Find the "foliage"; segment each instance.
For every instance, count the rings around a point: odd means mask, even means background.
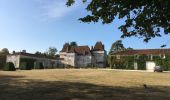
[[[74,68],[74,66],[66,64],[65,63],[64,68]]]
[[[6,71],[16,71],[14,64],[11,62],[7,62],[4,67],[3,70]]]
[[[6,60],[6,56],[5,55],[1,55],[0,53],[0,69],[3,69],[4,64],[5,66]]]
[[[36,50],[35,55],[42,55],[42,53],[38,51],[37,52]]]
[[[133,70],[134,68],[134,56],[120,57],[122,58],[118,59],[117,58],[112,56],[110,61],[112,62],[109,63],[111,68],[118,69],[129,69]]]
[[[0,52],[6,55],[10,54],[9,53],[9,50],[7,48],[3,48]]]
[[[109,61],[110,61],[109,64],[111,68],[118,69],[134,69],[134,62],[137,62],[138,68],[140,70],[146,70],[146,61],[153,61],[155,62],[157,66],[160,66],[163,70],[167,71],[170,70],[170,55],[167,55],[165,59],[164,59],[159,56],[153,56],[153,59],[152,60],[148,57],[150,56],[144,55],[136,55],[132,56],[124,56],[119,59],[118,59],[114,56],[110,56]]]
[[[123,45],[121,40],[117,40],[117,41],[113,43],[109,52],[109,54],[113,52],[114,53],[125,50],[125,49],[124,45]]]
[[[146,42],[152,38],[161,36],[161,29],[164,30],[165,35],[170,33],[170,7],[170,1],[168,0],[89,0],[88,3],[86,10],[90,12],[88,15],[83,18],[78,19],[83,22],[97,22],[102,21],[103,24],[109,24],[114,22],[115,18],[122,19],[126,22],[120,26],[119,27],[119,28],[122,32],[123,33],[121,37],[123,38],[132,36],[143,37]],[[71,6],[77,0],[67,0],[66,6]],[[87,2],[87,0],[82,0],[82,2]]]
[[[42,63],[43,62],[34,62],[34,69],[44,69],[44,67]]]
[[[157,66],[160,66],[163,70],[168,71],[170,71],[170,56],[166,56],[166,58],[164,59],[159,57],[155,58],[154,58]]]
[[[3,69],[3,67],[6,63],[6,57],[8,54],[8,52],[4,51],[2,52],[0,52],[0,69]]]
[[[32,68],[32,66],[30,66],[31,64],[26,62],[22,62],[20,65],[20,70],[31,70]]]
[[[28,70],[33,69],[34,65],[34,63],[36,60],[35,59],[27,58],[21,58],[20,61],[20,69],[23,70]]]
[[[57,51],[58,50],[54,47],[49,47],[48,51],[47,52],[49,56],[54,57],[56,55]]]
[[[138,55],[137,54],[138,58],[136,58],[136,61],[138,65],[138,69],[141,70],[146,70],[146,61],[149,61],[151,59],[146,55]]]

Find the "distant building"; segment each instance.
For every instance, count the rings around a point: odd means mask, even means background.
[[[64,44],[64,45],[61,51],[60,52],[60,58],[63,58],[64,59],[63,62],[65,64],[78,67],[89,67],[87,66],[92,67],[90,66],[97,67],[105,67],[106,53],[105,49],[104,48],[104,44],[103,46],[102,42],[97,42],[94,47],[94,49],[92,46],[91,50],[88,46],[70,46],[69,43]]]
[[[52,58],[39,55],[34,54],[26,53],[26,50],[21,51],[23,52],[13,52],[13,54],[7,55],[7,57],[6,62],[10,62],[14,63],[15,67],[17,68],[21,67],[20,66],[23,58],[25,60],[26,58],[26,62],[29,60],[34,60],[34,62],[41,62],[45,68],[53,67],[53,68],[57,67],[55,68],[63,66],[62,61],[62,59],[58,58]],[[31,67],[33,67],[32,65]]]
[[[111,56],[116,58],[117,60],[121,60],[121,59],[129,56],[133,56],[134,58],[134,69],[138,69],[139,64],[135,61],[135,59],[140,60],[141,58],[139,57],[143,55],[147,57],[147,60],[145,64],[146,70],[148,70],[153,71],[153,70],[156,65],[155,60],[154,62],[154,58],[157,58],[155,57],[159,58],[164,59],[168,56],[170,56],[170,49],[141,49],[137,50],[127,50],[114,53],[111,53]]]
[[[103,42],[97,42],[94,47],[92,45],[91,50],[87,45],[85,46],[72,46],[68,43],[64,44],[63,48],[62,49],[59,54],[61,56],[57,58],[53,58],[41,55],[31,54],[26,52],[26,50],[24,50],[21,52],[15,52],[14,50],[13,54],[11,54],[7,55],[6,63],[7,62],[13,62],[16,68],[19,68],[21,65],[22,59],[27,59],[26,61],[30,60],[30,59],[35,61],[33,62],[41,62],[45,68],[53,67],[54,68],[63,67],[69,65],[67,66],[82,67],[97,67],[101,68],[105,67],[106,61],[106,52],[102,43]]]

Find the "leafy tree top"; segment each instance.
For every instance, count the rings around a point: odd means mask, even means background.
[[[123,38],[128,37],[134,36],[138,37],[142,37],[146,43],[147,42],[152,38],[156,37],[160,37],[162,35],[161,30],[163,30],[165,35],[170,33],[170,5],[170,1],[168,0],[83,0],[81,1],[85,3],[88,1],[88,4],[86,10],[90,12],[87,16],[84,17],[79,19],[80,21],[85,22],[95,22],[102,21],[103,24],[108,24],[113,22],[116,17],[125,20],[125,24],[122,24],[119,28],[122,32],[123,33],[121,37]],[[77,0],[68,0],[66,4],[68,5],[66,6],[71,6]]]
[[[109,54],[113,52],[113,53],[125,50],[125,49],[124,45],[123,45],[121,40],[117,40],[117,41],[113,43],[109,52]]]

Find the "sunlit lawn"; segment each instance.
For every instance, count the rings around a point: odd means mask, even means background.
[[[95,100],[108,100],[112,99],[121,100],[170,100],[170,73],[158,73],[138,72],[134,72],[114,71],[110,70],[92,69],[53,69],[49,70],[40,70],[22,71],[8,72],[4,71],[0,71],[0,100],[58,100],[62,99],[69,100],[77,100],[81,99],[86,100],[86,99]],[[146,84],[146,87],[143,85]]]

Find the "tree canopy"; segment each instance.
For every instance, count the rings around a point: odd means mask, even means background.
[[[53,56],[53,58],[56,54],[58,50],[54,47],[49,47],[48,51],[47,51],[49,56]]]
[[[0,53],[7,54],[5,55],[9,54],[9,50],[7,48],[3,48],[0,52]]]
[[[122,43],[122,41],[121,40],[117,40],[117,41],[113,43],[109,52],[109,54],[113,52],[113,53],[125,50],[126,49]]]
[[[81,1],[85,3],[88,1],[88,6],[87,4],[86,10],[90,12],[84,17],[79,19],[80,21],[85,22],[95,22],[102,21],[103,24],[108,24],[112,23],[115,19],[116,18],[125,20],[125,23],[120,26],[119,27],[119,28],[123,34],[121,36],[122,38],[134,36],[138,37],[143,38],[145,42],[155,37],[160,37],[161,35],[168,34],[170,33],[170,5],[170,1],[168,0],[83,0]],[[68,0],[66,4],[67,6],[71,6],[77,0]]]

